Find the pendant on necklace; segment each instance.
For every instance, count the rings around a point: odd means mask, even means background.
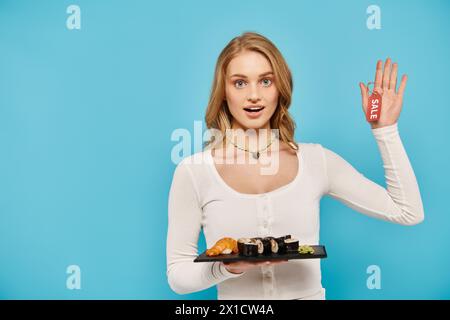
[[[255,152],[252,153],[252,154],[255,159],[259,159],[260,155],[259,151]]]

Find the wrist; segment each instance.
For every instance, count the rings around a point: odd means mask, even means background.
[[[386,127],[392,126],[398,123],[397,122],[396,120],[395,122],[387,123],[381,123],[383,124],[377,123],[371,123],[371,129],[378,129]]]

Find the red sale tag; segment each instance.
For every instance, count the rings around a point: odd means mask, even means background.
[[[373,122],[378,121],[380,117],[382,104],[382,100],[381,96],[378,92],[374,90],[370,96],[368,100],[366,116],[366,120],[369,122]]]

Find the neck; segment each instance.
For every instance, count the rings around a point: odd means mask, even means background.
[[[259,128],[250,129],[244,128],[238,125],[232,125],[232,129],[230,133],[230,140],[235,144],[240,147],[250,151],[256,151],[264,148],[268,146],[273,140],[277,138],[276,134],[271,129],[269,123],[264,126]]]

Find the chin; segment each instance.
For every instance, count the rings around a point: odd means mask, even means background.
[[[251,121],[245,120],[247,121],[242,122],[242,126],[246,129],[259,129],[265,127],[267,123],[267,121],[261,120],[249,120]]]

